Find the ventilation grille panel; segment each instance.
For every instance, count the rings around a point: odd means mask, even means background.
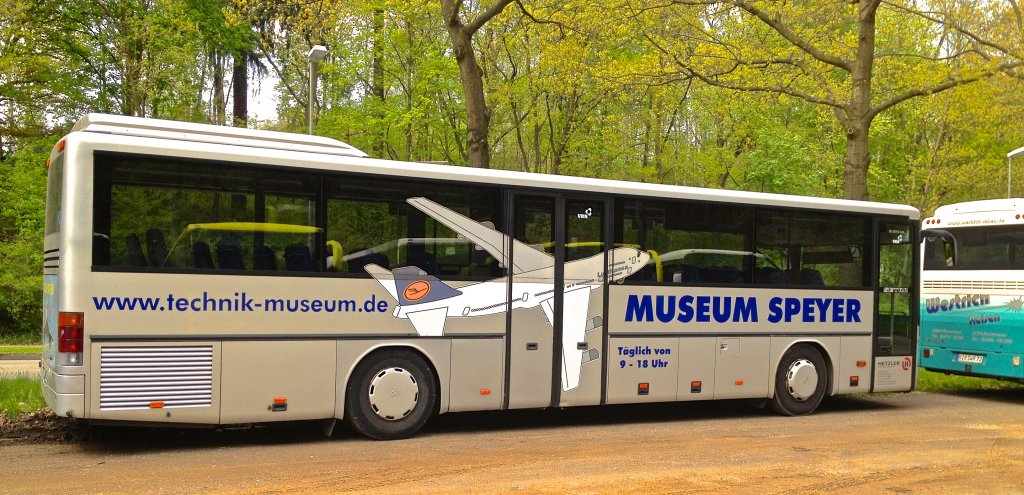
[[[100,410],[120,410],[149,409],[152,402],[162,402],[165,408],[200,407],[210,406],[212,401],[213,366],[213,346],[169,346],[165,347],[102,347],[100,359]]]
[[[1012,281],[926,281],[922,284],[924,289],[942,289],[964,291],[986,291],[997,290],[1020,291],[1024,290],[1024,282]]]

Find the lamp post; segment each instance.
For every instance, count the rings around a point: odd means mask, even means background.
[[[315,45],[310,50],[307,56],[309,63],[309,86],[307,108],[307,120],[308,134],[312,135],[314,132],[314,103],[316,99],[316,89],[317,71],[319,63],[325,58],[328,52],[327,48],[321,45]]]
[[[1008,168],[1007,187],[1007,198],[1011,198],[1011,189],[1012,167],[1012,161],[1014,157],[1020,156],[1024,155],[1024,147],[1022,147],[1007,153]]]

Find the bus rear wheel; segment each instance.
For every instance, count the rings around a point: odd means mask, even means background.
[[[796,345],[787,351],[781,360],[776,374],[775,385],[775,393],[772,403],[773,409],[780,414],[792,416],[805,415],[812,413],[820,404],[824,397],[828,381],[828,372],[823,358],[818,350],[808,345]]]
[[[358,432],[368,437],[381,440],[390,440],[410,437],[418,431],[435,412],[437,400],[437,387],[431,367],[420,355],[411,352],[398,350],[388,350],[370,356],[358,365],[353,374],[346,391],[345,414],[347,422]]]

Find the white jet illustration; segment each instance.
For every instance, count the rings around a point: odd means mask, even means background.
[[[425,198],[408,198],[409,204],[471,241],[508,267],[512,277],[511,302],[508,297],[508,276],[475,284],[454,288],[414,266],[401,267],[391,271],[372,263],[363,268],[399,303],[394,310],[393,317],[409,319],[420,336],[442,336],[446,319],[491,315],[521,308],[541,307],[551,325],[554,321],[554,285],[555,261],[553,256],[512,238],[485,224],[473,220]],[[564,264],[563,311],[562,388],[567,391],[578,387],[585,353],[588,361],[596,358],[596,350],[579,349],[578,344],[584,341],[586,331],[598,325],[589,321],[590,291],[600,288],[609,281],[620,281],[643,268],[650,260],[649,253],[630,247],[617,247],[608,252],[606,267],[604,252]]]

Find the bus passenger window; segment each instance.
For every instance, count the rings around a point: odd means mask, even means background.
[[[97,153],[95,160],[93,221],[96,234],[114,240],[109,245],[97,243],[93,257],[93,267],[127,267],[134,271],[174,269],[210,271],[247,271],[274,272],[285,263],[284,253],[287,246],[300,244],[312,253],[318,252],[321,231],[314,225],[318,179],[305,173],[288,173],[238,165],[172,158],[127,156],[111,153]],[[319,264],[311,262],[298,265],[302,271],[319,270]]]
[[[765,258],[751,250],[751,209],[744,207],[685,202],[627,200],[617,204],[615,241],[617,245],[630,245],[654,253],[650,266],[641,271],[643,276],[626,282],[709,285],[743,285],[755,283],[756,272]]]
[[[414,204],[417,198],[423,198],[478,222],[488,228],[494,228],[493,220],[501,218],[501,196],[499,190],[477,187],[469,189],[456,184],[439,184],[398,180],[382,181],[370,178],[354,176],[327,180],[328,191],[326,237],[336,241],[342,248],[340,261],[331,260],[337,272],[355,276],[370,277],[364,268],[371,263],[388,270],[404,267],[414,267],[423,274],[439,278],[484,279],[500,276],[498,261],[468,239],[426,213]]]

